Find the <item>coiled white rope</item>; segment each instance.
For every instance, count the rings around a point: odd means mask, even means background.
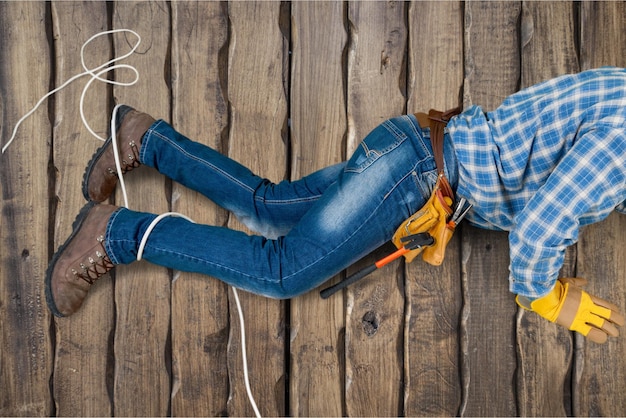
[[[89,38],[82,46],[80,55],[82,67],[85,71],[74,76],[69,79],[57,88],[52,90],[42,97],[33,108],[18,120],[13,130],[12,135],[9,140],[2,148],[2,153],[4,153],[15,139],[18,129],[22,122],[35,112],[46,99],[64,88],[72,82],[86,75],[91,75],[91,79],[86,83],[81,94],[79,110],[83,124],[92,135],[102,141],[107,141],[94,132],[89,125],[86,120],[83,109],[84,98],[87,90],[91,84],[96,79],[105,83],[120,86],[131,86],[137,83],[139,79],[139,74],[136,68],[126,64],[122,64],[110,65],[116,62],[125,59],[134,53],[138,47],[141,41],[141,37],[134,31],[129,29],[116,29],[98,33]],[[84,53],[85,47],[98,37],[121,32],[129,33],[137,37],[137,42],[128,53],[110,60],[99,66],[92,69],[88,68],[84,59]],[[128,69],[135,73],[135,79],[129,82],[121,82],[102,78],[101,75],[113,70]]]
[[[32,115],[47,98],[61,90],[72,82],[85,75],[90,75],[91,77],[82,90],[80,98],[79,107],[81,119],[86,129],[96,138],[102,141],[107,141],[91,129],[84,115],[84,98],[88,89],[93,81],[97,80],[108,84],[120,86],[131,86],[137,83],[139,79],[139,74],[136,68],[127,64],[110,65],[131,56],[138,47],[141,41],[139,34],[129,29],[116,29],[97,33],[91,37],[82,45],[80,55],[82,67],[85,71],[72,77],[55,89],[43,96],[31,110],[19,119],[14,128],[11,138],[2,148],[1,152],[4,153],[15,139],[17,131],[22,122]],[[121,32],[129,33],[137,37],[137,42],[128,53],[110,60],[99,66],[92,69],[88,68],[85,62],[84,53],[85,47],[98,37]],[[251,391],[249,379],[246,350],[245,323],[237,290],[231,286],[238,311],[241,333],[241,343],[244,380],[247,394],[256,416],[260,418],[261,416]],[[124,207],[129,208],[128,198],[120,162],[116,133],[116,126],[117,112],[120,106],[118,105],[113,108],[110,127],[117,174],[124,201]],[[151,223],[143,235],[138,249],[137,260],[141,260],[149,235],[160,221],[169,216],[180,217],[190,222],[195,223],[191,218],[176,212],[167,212],[156,217]],[[133,81],[123,82],[101,78],[104,73],[120,69],[129,69],[136,75]]]

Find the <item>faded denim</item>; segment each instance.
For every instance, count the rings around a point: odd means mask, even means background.
[[[197,191],[234,214],[246,225],[262,235],[250,235],[223,227],[195,224],[181,218],[169,217],[162,220],[151,233],[142,257],[153,263],[181,271],[197,272],[217,278],[240,289],[274,298],[291,298],[313,289],[389,240],[401,222],[421,207],[429,196],[437,176],[428,130],[421,130],[413,116],[402,116],[383,122],[367,136],[347,162],[325,168],[293,182],[285,181],[275,184],[256,175],[242,165],[204,145],[191,141],[162,120],[155,122],[144,136],[140,152],[140,161],[182,184]],[[140,240],[155,215],[120,209],[113,214],[108,224],[105,242],[107,253],[115,264],[126,264],[135,261]],[[446,133],[444,154],[446,158],[446,175],[455,188],[458,176],[453,146]]]

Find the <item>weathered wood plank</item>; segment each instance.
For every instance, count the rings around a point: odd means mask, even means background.
[[[343,79],[343,50],[347,38],[343,23],[343,4],[338,1],[326,2],[292,2],[292,35],[291,111],[292,179],[299,178],[325,166],[340,162],[345,152],[343,148],[346,129],[345,102]],[[344,395],[343,378],[344,359],[343,354],[344,309],[342,295],[323,301],[316,290],[291,300],[291,330],[290,341],[291,359],[290,400],[291,414],[295,416],[343,416]]]
[[[518,412],[524,416],[562,416],[571,413],[570,374],[571,361],[574,348],[572,337],[566,329],[549,322],[535,314],[519,308],[517,320],[518,378]],[[521,35],[522,54],[521,59],[521,71],[522,88],[529,86],[559,75],[578,71],[578,63],[575,41],[574,5],[570,2],[524,2],[522,6]],[[575,251],[573,247],[567,260],[571,263],[565,265],[560,276],[569,278],[575,271]]]
[[[587,69],[608,65],[626,67],[626,56],[624,52],[626,45],[626,3],[623,1],[585,2],[581,3],[580,20],[580,53],[581,69]]]
[[[626,379],[626,347],[625,342],[623,329],[619,338],[610,338],[606,344],[600,345],[586,341],[583,336],[577,337],[577,351],[573,395],[574,404],[573,413],[577,416],[622,416],[626,410],[626,397],[624,397],[624,383]],[[590,280],[586,290],[591,294],[615,303],[623,314],[626,309],[626,250],[626,237],[624,233],[626,229],[626,216],[614,212],[607,220],[584,229],[579,241],[578,276]]]
[[[464,398],[461,410],[462,416],[503,415],[517,415],[515,391],[511,385],[517,364],[514,346],[516,304],[508,289],[508,268],[509,260],[507,234],[490,231],[482,231],[469,227],[462,230],[463,252],[463,288],[464,293],[462,354]],[[465,4],[465,81],[464,92],[465,102],[480,105],[487,111],[497,107],[505,97],[516,91],[520,73],[518,28],[517,24],[521,11],[520,2],[471,2]]]
[[[575,42],[577,25],[575,19],[575,5],[571,2],[546,2],[528,1],[522,3],[521,36],[520,40],[522,49],[521,66],[521,89],[560,75],[579,71],[578,57]]]
[[[464,281],[466,296],[466,304],[463,310],[463,329],[464,334],[462,343],[464,400],[461,411],[462,416],[487,416],[514,415],[516,408],[516,399],[515,388],[510,384],[514,379],[516,360],[514,349],[514,325],[516,309],[510,302],[511,297],[505,284],[508,276],[508,246],[502,233],[491,231],[482,231],[475,228],[466,226],[463,230]]]
[[[242,381],[238,323],[232,300],[227,301],[225,286],[209,278],[181,274],[170,290],[168,272],[143,264],[118,269],[116,280],[105,277],[94,287],[81,311],[70,318],[52,322],[43,298],[43,280],[50,253],[67,235],[82,198],[79,189],[84,164],[98,145],[78,123],[75,102],[85,79],[71,85],[24,122],[13,145],[0,158],[2,213],[0,220],[0,415],[251,415]],[[335,415],[425,415],[623,415],[626,367],[623,335],[600,347],[575,334],[573,377],[565,375],[572,348],[569,333],[530,314],[518,313],[506,288],[508,254],[505,235],[466,228],[454,238],[444,267],[431,269],[419,260],[406,267],[405,353],[392,352],[398,341],[382,341],[395,314],[403,268],[399,263],[358,284],[322,310],[317,302],[304,299],[291,321],[303,322],[318,313],[308,329],[333,323],[338,374],[314,370],[318,359],[330,358],[315,341],[289,377],[298,381],[299,393],[285,387],[285,330],[283,304],[246,295],[243,308],[247,323],[253,389],[264,415],[294,415],[339,410]],[[368,130],[393,113],[406,75],[396,73],[397,56],[379,47],[386,32],[376,20],[370,23],[371,9],[392,8],[394,4],[349,2],[336,16],[358,40],[343,58],[344,80],[335,103],[321,81],[311,80],[324,64],[305,60],[335,57],[335,50],[301,42],[291,61],[300,74],[321,90],[297,93],[299,102],[330,106],[313,115],[325,122],[344,115],[322,113],[346,106],[349,121],[344,150],[327,133],[311,140],[302,137],[301,159],[287,163],[287,118],[285,91],[291,90],[293,110],[297,92],[286,87],[289,33],[305,29],[290,25],[283,12],[291,7],[307,11],[332,5],[231,4],[233,32],[227,41],[226,4],[208,3],[108,3],[114,27],[136,28],[144,38],[140,53],[129,59],[140,67],[142,82],[136,87],[114,89],[116,99],[170,120],[168,84],[171,80],[173,124],[189,135],[234,156],[274,180],[301,175],[351,152]],[[626,5],[622,2],[543,3],[465,3],[465,100],[491,109],[517,89],[573,68],[572,40],[565,24],[575,17],[581,69],[607,65],[626,66]],[[96,2],[78,3],[0,2],[0,90],[2,142],[6,143],[17,120],[49,89],[75,72],[80,44],[90,35],[107,27],[106,5]],[[409,111],[453,105],[457,94],[456,64],[449,50],[456,28],[440,24],[455,19],[431,11],[455,4],[414,2],[405,16],[380,15],[400,26],[409,21],[406,90]],[[616,213],[603,222],[582,230],[577,252],[570,252],[562,274],[590,278],[589,291],[626,309],[625,217]],[[168,190],[173,190],[172,207],[206,224],[226,224],[226,215],[201,197],[170,183],[144,168],[128,175],[132,207],[160,213],[167,209]],[[111,89],[94,83],[87,96],[86,117],[103,136],[108,126]],[[396,412],[395,361],[405,356],[405,410]],[[376,335],[364,337],[360,321],[368,311],[384,312]],[[344,354],[352,374],[350,384],[336,390]],[[107,39],[87,52],[94,63],[110,53]],[[132,37],[113,37],[118,53],[127,49]],[[298,130],[310,134],[320,125],[302,118]],[[365,78],[372,59],[380,63],[384,73]],[[343,352],[344,301],[347,305],[348,351]],[[390,298],[377,305],[380,285],[391,286]],[[344,46],[346,38],[327,40],[325,33],[309,39]],[[310,33],[322,17],[304,16]],[[237,121],[228,132],[228,103]],[[460,266],[464,267],[464,294],[459,294]],[[436,35],[427,16],[440,16]],[[467,300],[462,318],[458,313],[464,296]],[[127,79],[132,75],[121,70],[116,76]],[[265,16],[251,9],[273,10]],[[379,376],[391,377],[377,386]],[[376,95],[387,99],[368,103]],[[142,189],[157,199],[145,199]],[[318,383],[325,372],[330,380]]]
[[[91,290],[82,308],[71,317],[56,320],[56,354],[53,381],[54,400],[57,406],[57,414],[61,416],[88,416],[112,414],[113,408],[109,394],[108,375],[111,371],[110,336],[114,326],[113,283],[107,274]],[[58,248],[70,234],[75,216],[85,203],[81,190],[82,179],[86,164],[102,142],[90,135],[79,117],[79,99],[88,77],[83,78],[71,84],[55,97],[55,118],[53,155],[56,173],[55,195],[56,199],[54,247]],[[99,2],[78,3],[74,2],[61,2],[51,4],[56,57],[55,82],[58,86],[74,75],[83,71],[79,52],[82,45],[94,34],[107,29],[108,18],[106,4]],[[92,129],[105,139],[108,131],[110,108],[107,104],[111,89],[103,83],[92,83],[84,103],[85,115]],[[110,38],[103,36],[85,48],[85,62],[91,67],[96,67],[111,59]]]
[[[407,30],[405,19],[407,4],[379,2],[356,2],[349,5],[348,15],[351,43],[348,53],[348,116],[350,126],[347,145],[349,155],[356,149],[363,138],[373,129],[388,118],[403,114],[406,98],[406,78],[407,64],[406,60]]]
[[[575,415],[586,416],[613,416],[624,415],[626,408],[626,398],[623,394],[626,380],[626,346],[622,329],[620,338],[610,338],[607,344],[601,346],[588,342],[578,335],[576,341],[577,353],[573,386],[574,404],[573,411]],[[578,275],[589,280],[588,291],[592,294],[617,304],[623,314],[626,310],[626,235],[626,216],[614,213],[607,220],[583,229],[579,240]],[[626,66],[626,2],[583,2],[581,6],[581,22],[580,53],[582,70],[607,65]]]
[[[414,416],[446,415],[451,416],[458,414],[461,400],[459,353],[459,326],[461,306],[460,257],[460,235],[458,231],[448,245],[445,262],[439,267],[430,266],[418,258],[406,266],[405,292],[407,301],[404,354],[405,358],[405,415]],[[432,108],[444,110],[458,106],[463,80],[463,10],[460,2],[414,2],[409,9],[410,44],[409,49],[409,81],[407,113],[426,112]]]
[[[48,332],[51,321],[44,294],[44,278],[49,256],[48,240],[49,210],[48,204],[49,188],[48,166],[51,142],[51,125],[44,105],[20,126],[15,141],[0,158],[0,172],[2,199],[2,214],[0,218],[0,329],[0,416],[39,416],[52,414],[54,410],[48,385],[52,369],[53,352]],[[2,111],[2,146],[7,143],[17,122],[48,90],[50,79],[51,47],[46,35],[46,4],[42,2],[9,2],[0,4],[0,37],[2,45],[0,52],[0,100]]]
[[[225,416],[229,390],[227,360],[227,350],[229,331],[228,300],[227,288],[223,283],[211,278],[194,274],[175,272],[172,288],[172,415],[177,416]],[[227,69],[224,55],[228,33],[226,8],[218,2],[172,2],[172,70],[173,126],[188,137],[220,150],[222,133],[228,122],[225,95],[221,83]],[[172,210],[185,214],[199,223],[223,226],[227,218],[227,213],[199,194],[174,183],[172,187]]]
[[[276,182],[286,177],[286,147],[282,137],[287,124],[287,103],[283,81],[285,57],[284,40],[279,26],[280,4],[276,2],[231,2],[229,6],[229,16],[231,25],[228,68],[228,98],[231,114],[231,122],[228,140],[228,155],[247,166],[254,172]],[[247,349],[252,391],[262,416],[285,416],[285,315],[283,302],[268,299],[243,292],[239,293],[246,323]],[[228,351],[228,365],[230,373],[230,397],[228,403],[228,415],[245,416],[253,415],[243,383],[243,371],[241,365],[240,327],[234,301],[231,296],[230,320],[231,330]],[[242,225],[232,218],[228,222],[228,227],[242,229]]]
[[[346,416],[399,416],[403,414],[403,366],[404,302],[402,264],[398,262],[387,268],[376,271],[347,290],[346,339]],[[387,2],[351,2],[348,11],[348,19],[350,30],[350,43],[347,80],[348,96],[348,156],[354,151],[362,139],[374,128],[386,119],[402,114],[405,106],[407,29],[405,19],[407,5],[403,3]],[[378,251],[348,270],[348,275],[383,257]]]
[[[170,382],[168,366],[164,358],[169,345],[170,299],[171,294],[170,277],[168,270],[143,261],[127,266],[120,266],[116,269],[115,288],[116,316],[114,396],[115,415],[164,415],[168,413],[170,397]],[[168,88],[169,74],[167,66],[169,53],[170,23],[169,6],[163,2],[119,2],[114,5],[113,28],[130,28],[142,35],[142,42],[136,54],[128,58],[127,63],[134,65],[140,73],[140,81],[133,87],[114,87],[114,93],[117,103],[125,103],[157,117],[167,117],[170,113],[170,97]],[[129,195],[130,209],[161,214],[168,210],[164,179],[152,170],[141,167],[125,177]],[[116,52],[127,51],[133,41],[132,37],[117,33],[114,37],[114,48]],[[133,75],[116,71],[116,78],[122,79]],[[116,201],[123,203],[118,189]]]

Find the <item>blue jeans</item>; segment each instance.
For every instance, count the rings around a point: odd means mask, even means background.
[[[424,205],[436,181],[437,175],[428,130],[422,131],[413,116],[403,116],[383,122],[367,136],[347,162],[325,168],[294,182],[285,181],[275,184],[254,174],[242,165],[206,146],[189,140],[163,121],[156,121],[142,139],[140,161],[182,184],[197,191],[234,214],[247,226],[263,235],[251,235],[223,227],[195,224],[181,218],[168,217],[159,222],[150,235],[142,257],[153,263],[181,271],[197,272],[212,276],[240,289],[274,298],[291,298],[315,288],[389,240],[401,222]],[[126,264],[135,261],[140,240],[155,215],[137,212],[122,208],[115,212],[108,223],[105,244],[108,255],[115,264]],[[444,154],[446,158],[446,175],[455,188],[458,175],[452,143],[446,134]]]

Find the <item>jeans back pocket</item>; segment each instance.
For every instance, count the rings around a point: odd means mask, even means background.
[[[391,120],[387,120],[370,132],[362,141],[348,161],[345,168],[346,172],[360,173],[365,170],[381,157],[395,149],[407,139],[407,135],[396,126]]]

